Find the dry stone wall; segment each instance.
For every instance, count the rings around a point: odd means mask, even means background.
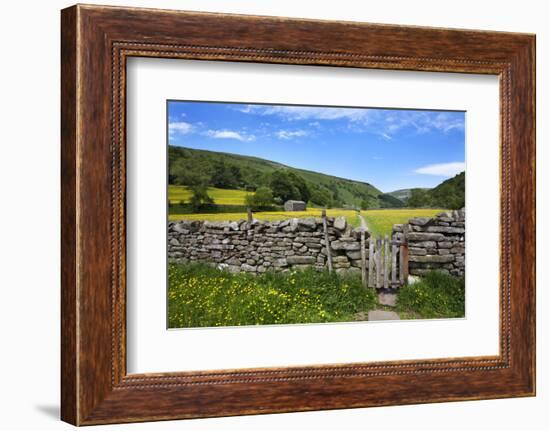
[[[170,261],[179,262],[203,261],[213,263],[232,272],[264,273],[268,270],[287,271],[293,268],[301,268],[312,267],[321,270],[327,267],[327,250],[322,218],[293,218],[288,220],[268,222],[257,220],[250,222],[244,220],[231,222],[183,221],[168,223],[168,256]],[[361,260],[360,245],[360,232],[349,225],[343,217],[332,218],[327,216],[327,233],[334,270],[339,273],[360,273]]]
[[[433,269],[437,269],[458,277],[464,277],[465,271],[465,214],[464,210],[440,213],[435,218],[412,218],[407,225],[396,224],[393,228],[392,237],[397,240],[402,240],[405,230],[408,243],[409,263],[409,274],[420,276]]]
[[[288,220],[268,222],[257,220],[250,222],[243,220],[230,222],[182,221],[168,223],[168,257],[171,262],[208,262],[232,272],[262,273],[271,270],[282,272],[310,267],[320,270],[328,267],[328,255],[322,218],[293,218]],[[433,269],[441,270],[455,276],[463,277],[465,266],[465,210],[442,213],[433,218],[413,218],[405,225],[397,224],[393,226],[392,239],[403,241],[405,230],[408,243],[409,274],[420,276]],[[333,268],[340,274],[361,272],[360,230],[351,227],[343,217],[326,217],[327,233]],[[368,249],[366,265],[368,269]]]

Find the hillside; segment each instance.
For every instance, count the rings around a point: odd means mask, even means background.
[[[450,209],[459,209],[465,207],[465,171],[454,177],[444,181],[433,189],[411,189],[411,193],[407,203],[410,207],[438,207]]]
[[[452,209],[459,209],[465,207],[465,172],[463,172],[447,180],[430,190],[431,201],[433,206],[437,206]]]
[[[255,157],[193,149],[183,147],[169,146],[169,184],[175,185],[194,186],[199,185],[203,186],[254,191],[261,187],[270,187],[273,191],[273,195],[281,201],[289,198],[307,200],[313,205],[332,207],[360,207],[364,208],[397,207],[404,206],[400,200],[383,193],[371,184],[347,179],[292,167],[275,162]]]
[[[407,204],[407,202],[410,196],[413,189],[408,188],[410,189],[401,189],[397,190],[387,193],[387,194],[396,198],[403,202],[405,204]],[[430,190],[426,188],[421,190]]]

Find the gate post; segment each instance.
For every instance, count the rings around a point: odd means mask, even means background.
[[[401,286],[405,286],[408,282],[409,268],[408,243],[408,224],[403,224],[403,239],[400,246],[400,282]]]
[[[333,269],[332,265],[331,248],[329,240],[326,211],[324,208],[322,211],[323,230],[324,234],[325,245],[327,253],[327,264],[329,273],[332,273]]]

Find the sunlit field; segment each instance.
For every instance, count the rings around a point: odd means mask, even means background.
[[[246,195],[250,194],[250,192],[232,189],[223,189],[212,187],[208,187],[207,191],[209,196],[213,199],[215,205],[244,205]],[[188,187],[169,185],[168,188],[168,198],[171,204],[177,204],[181,201],[188,202],[191,198],[192,194]]]
[[[408,208],[406,209],[384,209],[360,211],[364,218],[372,235],[376,236],[380,235],[391,234],[392,226],[395,224],[406,223],[409,219],[417,217],[432,217],[446,210],[442,209],[420,209]]]

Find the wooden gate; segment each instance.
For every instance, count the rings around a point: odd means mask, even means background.
[[[370,237],[366,240],[367,227],[363,217],[359,216],[361,223],[360,229],[361,233],[362,280],[364,286],[372,288],[396,289],[403,286],[407,283],[408,275],[408,245],[406,239],[406,231],[403,236],[403,240],[390,239],[387,234],[383,237]],[[366,262],[367,246],[368,241],[368,272]]]

